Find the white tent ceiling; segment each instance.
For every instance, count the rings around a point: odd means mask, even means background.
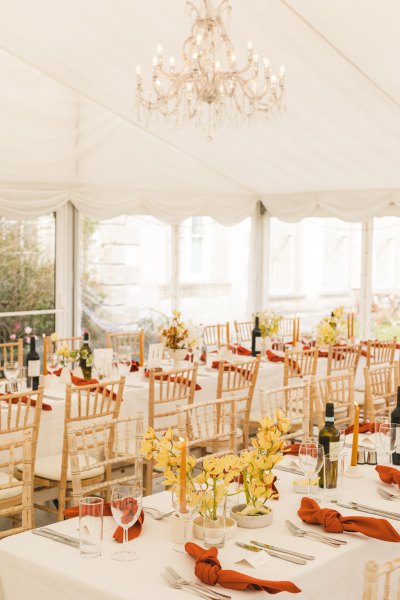
[[[144,72],[150,74],[152,57],[158,43],[162,43],[166,53],[179,57],[191,23],[184,14],[183,0],[0,0],[0,74],[2,83],[0,97],[0,214],[19,217],[53,210],[69,199],[83,212],[101,218],[125,212],[151,214],[175,223],[190,215],[207,214],[231,224],[252,213],[259,198],[272,214],[292,220],[311,214],[332,215],[355,220],[386,214],[400,214],[400,72],[396,65],[400,54],[400,4],[398,0],[234,0],[231,33],[238,57],[244,57],[248,38],[252,39],[260,54],[268,56],[276,71],[284,63],[287,74],[287,113],[282,117],[258,126],[220,130],[212,143],[206,141],[203,132],[192,129],[172,131],[162,122],[153,123],[150,130],[134,121],[135,66],[140,63]]]

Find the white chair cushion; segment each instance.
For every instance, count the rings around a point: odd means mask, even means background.
[[[35,476],[54,481],[60,481],[61,473],[62,454],[56,454],[37,458],[35,464]],[[104,474],[104,467],[95,467],[90,470],[83,473],[83,478],[86,479],[98,476]],[[68,464],[67,473],[67,480],[72,481],[71,469],[70,464]],[[82,467],[85,465],[85,460],[83,455],[79,455],[79,460]],[[96,460],[89,456],[89,464],[95,464]]]
[[[21,495],[22,491],[22,486],[18,486],[18,487],[0,490],[0,501],[4,500]],[[0,472],[0,485],[5,485],[3,484],[9,483],[9,478],[8,473]],[[19,481],[19,480],[13,477],[12,478],[11,482],[15,483]]]

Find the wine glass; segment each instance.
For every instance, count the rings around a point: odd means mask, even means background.
[[[191,541],[193,536],[193,519],[198,507],[201,495],[194,485],[190,482],[186,482],[187,486],[182,495],[180,485],[175,485],[172,489],[172,503],[175,511],[171,518],[172,537],[175,544],[173,547],[174,551],[185,553],[185,546],[186,542]]]
[[[111,509],[113,517],[117,524],[123,528],[123,549],[111,555],[114,560],[123,561],[135,561],[138,557],[137,553],[124,549],[128,540],[128,530],[137,520],[141,512],[142,506],[142,487],[138,482],[137,484],[118,486],[114,487],[112,491],[111,502]]]
[[[399,450],[400,442],[400,424],[392,423],[381,423],[378,431],[379,445],[384,452],[389,455],[390,464],[393,464],[393,453]]]
[[[10,390],[15,391],[16,387],[15,385],[18,377],[19,369],[19,365],[18,361],[12,361],[8,362],[5,362],[4,367],[4,374],[6,378],[9,383]]]
[[[130,346],[119,346],[117,356],[117,360],[118,376],[120,377],[124,376],[125,377],[129,375],[132,364],[132,350]]]
[[[299,449],[299,464],[307,478],[308,482],[308,494],[311,494],[311,479],[317,476],[324,463],[324,449],[322,445],[309,439],[308,441],[301,443]]]
[[[47,371],[50,373],[51,377],[51,385],[54,385],[56,383],[55,379],[54,374],[60,367],[60,362],[59,355],[56,353],[52,352],[48,352],[46,356],[46,361]]]

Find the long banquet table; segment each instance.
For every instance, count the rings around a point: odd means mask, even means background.
[[[163,567],[170,565],[186,578],[194,578],[194,560],[188,555],[175,552],[170,541],[170,517],[157,521],[146,515],[141,536],[127,544],[140,556],[135,562],[122,563],[111,560],[111,554],[121,547],[111,538],[116,525],[111,517],[105,517],[103,555],[96,559],[81,558],[77,549],[26,532],[3,540],[0,544],[0,600],[125,600],[161,597],[165,600],[193,598],[193,594],[186,590],[175,590],[168,587],[162,575]],[[315,530],[316,526],[304,525],[296,514],[302,495],[294,493],[292,481],[300,476],[277,470],[280,497],[279,501],[272,501],[273,521],[269,527],[256,530],[238,528],[234,539],[228,540],[219,555],[223,568],[236,570],[260,578],[275,580],[290,580],[303,590],[298,594],[280,593],[279,599],[319,600],[324,597],[333,600],[361,600],[364,562],[371,559],[381,562],[400,556],[400,545],[368,538],[358,533],[334,534],[348,541],[347,545],[334,548],[309,539],[292,537],[286,529],[284,521],[289,519],[309,530]],[[248,542],[252,539],[314,555],[315,559],[304,566],[269,557],[263,565],[256,568],[236,563],[248,556],[250,552],[235,545],[234,540]],[[376,491],[379,480],[373,466],[361,467],[364,479],[344,479],[344,500],[353,500],[388,510],[395,510],[394,504],[380,498]],[[163,492],[143,499],[145,505],[166,510],[171,509],[170,492]],[[78,518],[50,526],[78,538]],[[217,587],[219,591],[231,595],[233,600],[253,596],[264,597],[264,592],[241,592]],[[364,514],[337,507],[342,514]],[[399,531],[399,521],[391,520],[392,525]],[[291,462],[294,457],[285,457],[285,461]],[[320,502],[324,507],[336,507]]]

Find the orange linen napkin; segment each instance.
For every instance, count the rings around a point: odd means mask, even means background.
[[[275,353],[268,349],[266,353],[267,357],[270,362],[284,362],[284,357],[282,356],[276,355]]]
[[[137,521],[128,529],[128,542],[138,537],[141,533],[144,520],[144,514],[143,510],[142,510]],[[75,506],[70,508],[65,509],[64,514],[65,519],[73,518],[79,516],[79,506]],[[121,543],[123,542],[123,528],[120,526],[118,526],[113,535],[114,539]],[[111,502],[105,502],[104,507],[103,516],[112,516],[111,506]],[[123,515],[122,519],[126,516],[129,522],[130,518],[131,506],[126,506],[126,514],[127,515]],[[136,507],[132,507],[135,513],[136,511]],[[136,502],[136,500],[131,500],[131,502]]]
[[[356,532],[360,532],[366,536],[390,542],[400,542],[400,536],[390,523],[386,520],[371,517],[343,516],[337,511],[330,509],[321,509],[317,503],[312,499],[304,496],[301,501],[301,505],[298,514],[303,521],[310,524],[315,524],[322,525],[329,533]]]
[[[228,349],[235,354],[242,356],[252,356],[252,354],[250,350],[240,345],[237,346],[237,347],[230,345],[229,344]]]
[[[400,489],[400,471],[394,467],[379,465],[377,465],[375,469],[377,471],[380,478],[382,482],[389,484],[397,484]]]
[[[375,433],[375,423],[373,422],[371,423],[367,422],[363,422],[359,424],[359,433],[366,433],[370,432],[371,433]],[[354,425],[351,425],[345,429],[345,435],[353,433],[354,429]]]
[[[130,372],[136,372],[140,369],[139,368],[140,365],[138,361],[132,360],[131,365]]]
[[[11,398],[6,394],[0,394],[1,400],[2,401],[6,402],[10,402],[10,399],[12,404],[18,404],[19,400],[19,398]],[[34,399],[30,398],[27,396],[23,396],[20,401],[24,404],[28,404],[29,400],[32,407],[36,407],[36,402]],[[50,411],[52,410],[52,406],[46,403],[42,402],[42,410],[46,411]]]
[[[285,455],[296,455],[296,457],[299,453],[300,444],[298,443],[294,443],[296,444],[292,444],[285,447],[283,451]]]
[[[185,551],[195,559],[195,574],[203,583],[215,586],[217,583],[223,587],[240,591],[249,589],[259,591],[263,590],[269,593],[274,594],[284,591],[295,593],[302,592],[299,588],[290,581],[271,581],[258,579],[232,570],[223,570],[218,559],[218,551],[216,547],[212,547],[207,550],[192,542],[185,543]]]
[[[156,380],[165,379],[167,379],[168,375],[168,373],[157,373],[155,377]],[[176,377],[172,376],[170,379],[171,382],[175,382],[180,383],[181,379],[180,377]],[[196,383],[195,390],[195,391],[199,391],[203,389],[201,387],[200,385]],[[146,370],[145,375],[148,379],[149,377],[149,372],[147,371]],[[186,383],[186,379],[184,377],[183,379],[183,383]]]

